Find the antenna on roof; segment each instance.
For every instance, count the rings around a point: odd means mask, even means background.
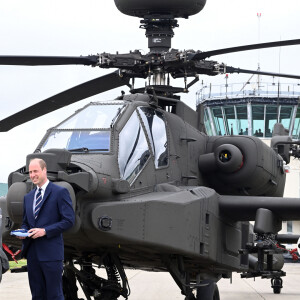
[[[261,13],[257,13],[258,23],[258,43],[260,43],[260,23]],[[260,76],[258,73],[257,78],[257,87],[258,95],[260,95]],[[260,71],[260,49],[258,49],[258,69],[256,70]]]

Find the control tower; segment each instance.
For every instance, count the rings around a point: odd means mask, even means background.
[[[208,135],[243,135],[256,136],[264,138],[271,138],[274,124],[278,122],[282,123],[286,130],[288,135],[295,139],[300,139],[300,108],[299,104],[300,94],[300,83],[267,83],[261,82],[258,90],[257,83],[249,82],[240,84],[206,85],[203,84],[197,93],[197,106],[202,103],[205,113],[205,126]]]
[[[241,135],[256,136],[262,139],[266,144],[270,145],[274,124],[279,122],[283,124],[287,135],[296,140],[300,140],[300,83],[288,83],[262,82],[248,81],[244,83],[228,83],[228,75],[225,78],[225,84],[217,85],[206,84],[202,83],[197,93],[197,110],[201,104],[204,110],[204,124],[208,135]],[[285,197],[291,197],[300,198],[300,164],[299,160],[291,159],[289,171],[286,178]],[[300,234],[300,222],[294,222],[291,221],[283,223],[283,232]]]

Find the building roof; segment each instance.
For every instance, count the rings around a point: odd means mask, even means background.
[[[212,85],[202,85],[201,89],[197,91],[197,105],[202,103],[206,106],[213,106],[233,104],[252,103],[283,104],[288,104],[297,105],[300,95],[300,84],[292,83],[282,83],[278,84],[267,82],[260,82],[258,87],[258,82],[249,82],[243,83],[235,83]]]

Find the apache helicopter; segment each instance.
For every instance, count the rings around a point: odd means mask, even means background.
[[[230,278],[233,272],[241,272],[243,277],[270,278],[274,293],[280,293],[282,286],[283,249],[276,244],[297,241],[298,237],[278,234],[283,220],[300,220],[300,200],[291,198],[282,198],[285,182],[285,164],[289,163],[290,155],[299,156],[298,142],[292,141],[280,124],[276,125],[270,148],[257,138],[249,136],[206,136],[203,121],[203,108],[200,104],[195,111],[180,101],[178,93],[185,92],[199,80],[199,74],[214,75],[229,73],[249,73],[300,79],[297,75],[281,74],[230,67],[207,58],[221,54],[265,48],[300,44],[300,39],[242,46],[203,52],[190,50],[182,51],[171,49],[171,40],[174,34],[173,29],[178,27],[177,18],[185,18],[201,12],[207,0],[115,0],[116,7],[124,14],[141,18],[140,28],[145,29],[150,51],[146,55],[137,50],[124,54],[104,54],[74,57],[26,56],[0,56],[0,65],[40,66],[77,64],[103,68],[114,68],[118,70],[82,84],[42,101],[0,121],[0,131],[8,131],[14,127],[70,104],[108,90],[126,85],[130,87],[130,95],[123,94],[112,101],[90,103],[56,126],[49,129],[33,153],[27,156],[25,165],[9,175],[7,196],[0,199],[4,223],[2,227],[3,242],[13,247],[20,248],[19,241],[9,236],[10,231],[19,227],[22,221],[24,195],[34,187],[29,178],[28,167],[30,159],[37,157],[46,160],[49,180],[69,189],[76,216],[75,226],[64,234],[65,258],[63,281],[65,300],[78,300],[77,280],[88,299],[117,299],[121,296],[128,299],[130,291],[124,268],[132,268],[153,271],[165,271],[170,273],[186,299],[219,299],[217,283],[221,278]],[[170,78],[184,78],[184,88],[170,86]],[[95,265],[106,268],[107,278],[97,276],[94,269]],[[134,88],[135,78],[147,79],[146,87]]]

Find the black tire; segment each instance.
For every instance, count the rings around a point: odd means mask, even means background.
[[[272,279],[271,280],[271,285],[273,289],[273,293],[275,294],[279,294],[281,293],[282,283],[282,279],[280,278],[274,278]]]
[[[273,293],[276,294],[280,294],[281,292],[281,288],[279,287],[274,287],[273,289]]]
[[[204,285],[198,288],[197,289],[197,300],[220,300],[220,297],[218,287],[216,283],[216,282],[209,280],[205,280],[200,283]]]

